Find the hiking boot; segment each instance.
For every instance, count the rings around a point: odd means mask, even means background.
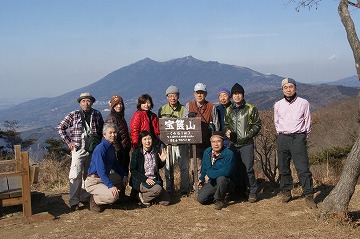
[[[145,202],[142,196],[141,192],[139,192],[138,195],[140,201],[142,205],[142,206],[146,207],[150,207],[151,204],[149,202]]]
[[[291,193],[291,191],[282,191],[282,193],[281,191],[279,195],[280,197],[280,202],[284,203],[288,203],[292,198]]]
[[[98,213],[102,212],[102,208],[98,205],[96,203],[94,200],[93,194],[91,194],[89,203],[89,207],[90,211],[92,211]]]
[[[317,208],[317,205],[314,200],[313,194],[307,194],[309,195],[305,195],[305,203],[308,208],[312,209]]]
[[[252,193],[250,193],[248,198],[248,202],[251,203],[255,203],[257,200],[257,195]]]
[[[214,209],[219,210],[221,210],[224,206],[224,201],[222,200],[216,200],[214,204]]]

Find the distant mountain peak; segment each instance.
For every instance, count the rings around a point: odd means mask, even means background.
[[[152,58],[147,57],[134,63],[135,64],[147,64],[156,62],[157,64],[157,61],[150,59]]]

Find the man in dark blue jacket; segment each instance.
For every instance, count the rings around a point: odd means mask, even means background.
[[[221,88],[218,93],[219,104],[215,106],[218,114],[220,126],[219,131],[221,131],[225,133],[224,130],[224,119],[226,114],[226,110],[230,105],[231,107],[232,102],[230,101],[231,97],[230,91],[225,88]],[[229,140],[225,135],[224,140],[224,146],[228,148],[229,148],[230,144]]]
[[[234,160],[234,155],[232,151],[224,147],[224,136],[221,131],[217,131],[210,137],[211,147],[207,148],[204,152],[202,163],[201,173],[198,184],[203,186],[199,191],[197,200],[202,204],[206,204],[212,202],[214,199],[215,201],[214,209],[220,210],[224,207],[224,203],[226,194],[230,189],[233,176]]]

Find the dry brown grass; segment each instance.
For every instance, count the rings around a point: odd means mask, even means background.
[[[253,204],[245,202],[237,202],[231,201],[220,211],[214,210],[213,205],[200,205],[196,200],[196,195],[192,194],[188,197],[181,197],[179,193],[172,195],[172,205],[166,207],[158,205],[154,205],[149,208],[143,208],[133,203],[122,203],[108,206],[102,214],[95,214],[87,210],[71,212],[68,203],[68,175],[70,159],[64,161],[46,160],[41,162],[38,189],[47,196],[33,204],[34,213],[46,211],[56,216],[57,220],[26,223],[20,220],[9,223],[0,219],[0,234],[5,238],[82,238],[86,237],[101,238],[115,238],[120,236],[126,238],[242,238],[359,238],[360,228],[356,226],[359,219],[354,218],[354,223],[344,225],[333,222],[324,222],[319,220],[322,198],[328,188],[320,188],[316,195],[319,209],[310,210],[306,208],[302,195],[301,187],[296,186],[292,192],[294,199],[287,204],[281,204],[275,194],[259,193],[259,202]],[[357,189],[350,206],[350,211],[354,212],[355,217],[359,218],[356,213],[360,204],[360,190]],[[326,182],[328,175],[323,167],[312,167],[314,178],[320,178],[322,182]],[[177,164],[175,164],[175,190],[179,189],[180,178]],[[292,167],[294,181],[297,181],[296,171]],[[164,168],[160,172],[164,179]],[[126,193],[130,194],[130,186]],[[258,172],[257,176],[261,176],[261,172]]]
[[[313,127],[308,142],[309,150],[309,154],[312,155],[320,153],[326,149],[330,149],[336,147],[342,147],[342,148],[350,146],[354,143],[359,133],[359,112],[358,108],[359,106],[358,97],[354,97],[350,99],[343,100],[317,111],[312,114]]]
[[[360,229],[352,224],[348,225],[319,221],[319,209],[310,210],[306,208],[303,198],[297,198],[287,204],[280,204],[277,197],[263,198],[258,202],[253,204],[245,202],[230,203],[220,211],[214,210],[213,205],[200,205],[195,199],[194,194],[184,199],[176,195],[172,198],[173,204],[167,207],[155,205],[145,209],[133,204],[121,204],[108,206],[102,214],[96,214],[86,210],[71,212],[66,206],[68,194],[61,195],[49,195],[41,203],[46,204],[46,208],[57,216],[57,220],[36,222],[32,223],[14,222],[5,226],[0,226],[0,233],[3,238],[91,238],[115,238],[119,237],[126,238],[359,238]],[[357,210],[360,200],[359,189],[357,189],[349,210]],[[321,201],[318,205],[321,209]]]
[[[40,168],[39,173],[39,179],[38,183],[33,185],[33,189],[42,192],[49,192],[54,193],[69,192],[69,180],[68,178],[71,160],[69,156],[60,161],[52,159],[46,159],[39,163]]]

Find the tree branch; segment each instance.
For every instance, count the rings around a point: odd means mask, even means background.
[[[360,8],[360,0],[358,0],[357,3],[354,3],[350,1],[348,1],[348,4],[354,7]]]

